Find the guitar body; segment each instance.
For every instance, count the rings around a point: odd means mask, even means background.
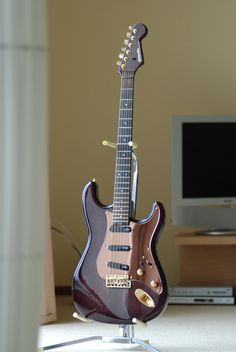
[[[152,319],[160,314],[166,306],[167,298],[167,283],[156,253],[156,243],[164,222],[164,209],[161,203],[154,203],[150,216],[142,221],[130,220],[129,226],[113,227],[112,222],[113,206],[103,206],[98,199],[96,182],[91,182],[86,185],[83,194],[83,208],[89,234],[86,248],[74,274],[73,283],[73,297],[75,305],[80,314],[96,321],[113,324],[132,324],[135,318],[145,322]]]

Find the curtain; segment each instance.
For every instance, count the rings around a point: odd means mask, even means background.
[[[46,237],[49,233],[48,210],[48,148],[47,89],[46,4],[46,0],[0,0],[0,169],[0,299],[0,351],[9,352],[29,352],[36,351],[38,328],[41,310],[43,275],[43,266],[45,258]]]

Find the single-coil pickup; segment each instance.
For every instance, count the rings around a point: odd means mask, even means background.
[[[113,275],[107,275],[106,278],[106,287],[111,288],[130,288],[131,286],[131,280],[130,280],[128,275],[117,275],[111,274]]]
[[[109,245],[108,249],[111,251],[130,251],[131,247],[128,245]]]
[[[115,269],[127,271],[129,270],[129,266],[126,264],[119,263],[115,262],[109,262],[108,261],[107,266],[113,269]]]
[[[118,224],[113,224],[110,229],[111,232],[116,233],[130,233],[131,231],[131,227],[129,226],[124,225],[120,224],[116,223]]]

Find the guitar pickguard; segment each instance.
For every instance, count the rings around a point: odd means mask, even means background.
[[[99,252],[96,264],[98,275],[105,281],[110,278],[117,278],[117,280],[127,277],[131,282],[135,280],[143,282],[156,293],[160,294],[162,290],[162,286],[161,279],[155,264],[151,249],[151,242],[157,226],[159,218],[159,210],[154,207],[155,209],[147,221],[143,222],[131,222],[129,224],[131,231],[127,233],[125,232],[115,232],[111,231],[112,227],[112,211],[106,211],[107,224],[106,233],[103,244]]]

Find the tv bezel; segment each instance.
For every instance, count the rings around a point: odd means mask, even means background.
[[[183,190],[182,181],[183,177],[182,172],[183,167],[182,148],[182,127],[184,123],[227,123],[227,122],[236,124],[236,115],[215,115],[217,116],[209,115],[177,115],[172,117],[172,200],[176,205],[185,207],[186,206],[208,206],[231,207],[236,206],[236,197],[193,198],[183,198]]]

